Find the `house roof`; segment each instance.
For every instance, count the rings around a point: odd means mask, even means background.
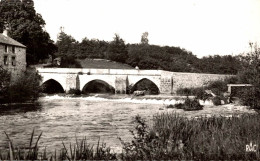
[[[5,36],[2,34],[0,34],[0,44],[5,44],[21,47],[25,48],[27,47],[17,41],[7,36]]]

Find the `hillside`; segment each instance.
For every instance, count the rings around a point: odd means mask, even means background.
[[[75,61],[79,62],[82,68],[88,68],[105,69],[132,69],[134,68],[129,65],[117,62],[104,59],[78,59]]]
[[[113,41],[108,42],[103,40],[94,39],[90,40],[86,38],[79,42],[78,42],[72,37],[61,31],[61,33],[56,44],[59,50],[53,55],[56,57],[62,57],[62,64],[58,67],[69,68],[108,68],[115,69],[119,68],[124,69],[130,69],[137,66],[141,69],[149,69],[158,70],[158,69],[175,72],[209,73],[214,74],[236,74],[241,68],[241,63],[239,57],[229,55],[223,56],[216,55],[202,58],[202,59],[197,58],[192,52],[180,47],[152,45],[147,43],[125,44],[124,40],[117,35],[115,36]],[[111,60],[109,61],[103,59],[105,59]]]

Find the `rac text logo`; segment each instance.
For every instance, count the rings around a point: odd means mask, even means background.
[[[257,152],[258,146],[257,144],[253,144],[251,141],[249,145],[246,145],[246,152]]]

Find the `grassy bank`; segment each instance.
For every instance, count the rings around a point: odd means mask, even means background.
[[[260,115],[258,114],[253,115],[245,114],[238,117],[220,117],[202,118],[204,117],[190,119],[173,114],[159,114],[154,117],[153,125],[148,126],[144,120],[138,116],[135,119],[135,128],[132,132],[134,139],[129,143],[127,143],[122,140],[123,148],[123,154],[116,154],[103,144],[98,142],[97,146],[88,145],[86,139],[76,139],[76,143],[68,146],[63,144],[63,148],[58,150],[53,153],[48,153],[48,148],[42,152],[38,151],[39,147],[38,140],[40,139],[41,135],[33,139],[34,133],[31,136],[29,147],[23,148],[13,145],[11,137],[7,135],[9,142],[8,149],[0,151],[0,160],[7,160],[13,159],[22,160],[44,159],[57,160],[61,160],[65,159],[72,160],[74,159],[79,160],[89,159],[87,160],[109,160],[114,159],[131,160],[172,159],[207,160],[211,159],[218,160],[223,159],[228,160],[232,159],[255,160],[260,160],[259,150],[260,136],[259,130],[260,124]],[[255,150],[250,152],[245,149],[251,144],[252,146],[256,145]]]

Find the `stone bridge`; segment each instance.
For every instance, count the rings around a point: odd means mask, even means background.
[[[93,81],[100,81],[104,82],[114,88],[116,93],[125,93],[128,87],[132,87],[142,80],[147,79],[154,83],[159,89],[159,93],[168,94],[175,94],[178,89],[180,88],[199,87],[207,85],[209,82],[217,80],[223,80],[231,75],[204,74],[196,73],[188,73],[170,72],[162,70],[148,70],[126,69],[97,69],[75,68],[35,68],[42,77],[42,84],[50,80],[54,80],[60,84],[65,92],[67,92],[71,89],[78,89],[82,91],[87,84]]]

